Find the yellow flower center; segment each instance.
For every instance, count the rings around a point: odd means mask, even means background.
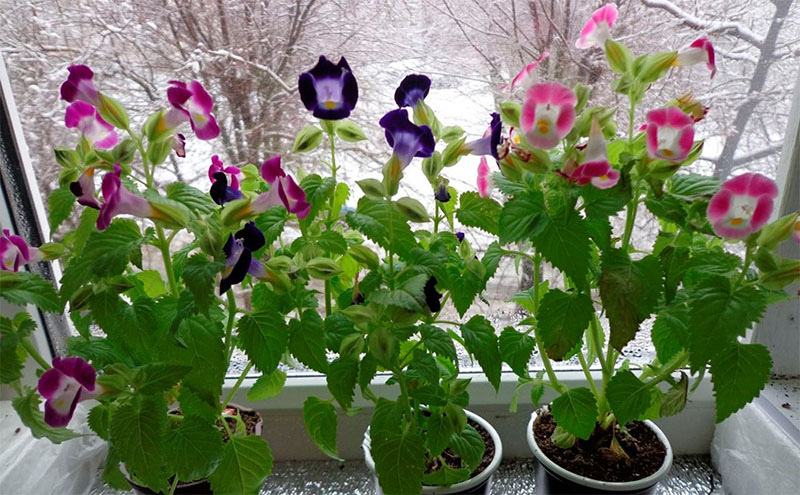
[[[541,119],[537,121],[536,125],[538,128],[538,132],[541,134],[548,134],[550,125],[550,122],[546,120],[542,119]]]
[[[672,157],[674,154],[674,152],[672,150],[668,149],[664,148],[666,149],[662,149],[661,152],[664,156],[668,157]]]
[[[324,104],[325,108],[330,110],[335,108],[337,103],[331,100],[327,100],[329,101],[325,101]]]
[[[606,181],[610,179],[609,178],[608,175],[603,174],[600,178],[602,181]]]
[[[734,217],[730,222],[730,224],[734,226],[738,226],[742,224],[744,220],[740,217]]]

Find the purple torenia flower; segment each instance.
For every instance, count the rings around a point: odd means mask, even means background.
[[[263,178],[270,186],[270,190],[261,194],[250,203],[252,213],[261,213],[272,207],[282,205],[291,213],[296,214],[299,219],[303,219],[308,215],[311,205],[306,200],[305,191],[282,169],[280,154],[263,162],[260,170]]]
[[[99,93],[93,83],[93,72],[87,65],[73,65],[68,67],[69,76],[65,82],[61,84],[60,91],[61,99],[71,103],[77,101],[82,101],[94,106],[99,106]]]
[[[210,194],[215,203],[222,205],[230,201],[241,198],[242,194],[239,190],[238,176],[241,172],[239,168],[234,166],[224,166],[223,162],[219,159],[218,155],[212,155],[212,163],[208,171],[209,178],[212,183]]]
[[[78,203],[82,205],[96,209],[100,209],[100,204],[95,197],[94,168],[89,166],[82,174],[77,181],[70,183],[69,189],[77,198]]]
[[[116,164],[114,172],[107,172],[103,178],[101,187],[104,202],[100,207],[100,211],[96,224],[97,230],[104,230],[108,227],[115,216],[122,214],[129,214],[138,217],[156,219],[165,219],[147,200],[128,191],[121,182],[121,168]]]
[[[499,114],[494,111],[491,115],[492,119],[488,128],[485,132],[482,138],[473,141],[465,144],[466,148],[474,155],[490,155],[499,160],[497,148],[500,143],[502,130],[502,122]]]
[[[447,187],[444,183],[440,183],[433,197],[438,201],[442,203],[446,203],[450,201],[451,197]]]
[[[96,370],[82,358],[76,357],[63,358],[55,357],[52,362],[53,367],[43,373],[38,382],[38,390],[41,396],[46,399],[44,420],[51,427],[64,427],[69,423],[79,402],[94,398],[102,392],[102,387],[96,386]]]
[[[438,313],[441,309],[441,302],[442,294],[437,291],[435,287],[438,282],[436,277],[431,276],[426,282],[423,290],[427,306],[432,313]]]
[[[313,113],[314,117],[327,120],[338,120],[347,118],[355,107],[358,99],[358,88],[356,80],[345,58],[341,57],[338,63],[334,64],[324,56],[320,56],[318,63],[309,71],[303,73],[299,76],[298,85],[301,99],[305,107]]]
[[[410,74],[404,78],[396,90],[394,97],[395,101],[399,107],[414,107],[418,102],[423,100],[428,95],[431,83],[431,80],[427,76],[419,74]]]
[[[189,121],[193,130],[200,140],[210,140],[219,136],[220,130],[215,118],[211,112],[213,105],[213,100],[200,82],[194,80],[187,84],[183,82],[174,80],[169,82],[171,86],[167,92],[168,99],[173,108],[168,111],[166,117],[166,126],[174,129],[182,122]]]
[[[378,124],[385,129],[385,136],[388,143],[393,149],[394,155],[400,162],[404,169],[415,156],[424,158],[432,156],[435,145],[435,141],[431,129],[427,126],[418,126],[410,122],[406,109],[398,109],[389,112],[382,117]]]
[[[21,265],[41,260],[42,255],[38,248],[30,247],[24,239],[20,236],[11,234],[8,229],[3,229],[0,238],[0,270],[17,272]]]
[[[463,242],[465,236],[464,232],[460,232],[460,231],[455,234],[457,238],[459,243]]]
[[[118,143],[118,136],[113,126],[104,120],[93,106],[83,101],[75,101],[68,106],[65,115],[65,124],[67,128],[77,128],[87,140],[90,144],[100,149],[111,149]]]
[[[262,232],[250,221],[234,235],[229,235],[223,250],[226,258],[226,262],[220,283],[220,295],[225,293],[231,286],[242,282],[248,273],[258,278],[263,278],[265,270],[262,264],[251,255],[265,245],[265,238]]]

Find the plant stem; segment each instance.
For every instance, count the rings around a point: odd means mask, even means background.
[[[630,202],[628,203],[627,208],[626,222],[625,229],[622,240],[622,249],[624,252],[628,248],[635,223],[635,218],[637,213],[639,201],[638,194],[638,189],[634,186],[634,195]]]
[[[440,221],[438,200],[434,200],[434,206],[435,208],[433,222],[434,220],[433,233],[436,234],[438,233],[439,221]]]
[[[176,281],[169,250],[170,246],[170,242],[166,238],[163,228],[158,224],[156,224],[156,229],[163,261],[169,284],[171,293],[175,298],[179,298],[179,292]]]
[[[593,393],[599,402],[601,400],[601,396],[592,377],[590,372],[589,365],[586,360],[584,356],[582,351],[578,351],[578,357],[586,379]]]
[[[329,231],[334,222],[334,214],[338,218],[339,212],[334,212],[335,200],[335,194],[336,174],[337,170],[335,152],[335,137],[333,132],[329,132],[328,136],[330,144],[331,162],[331,176],[334,182],[334,192],[330,198],[330,203],[326,225]],[[332,305],[332,288],[329,280],[325,280],[324,285],[325,307],[325,315],[330,317]]]
[[[226,361],[229,362],[232,354],[233,348],[231,340],[232,336],[232,330],[235,317],[237,310],[235,296],[232,288],[227,291],[228,313],[228,317],[226,326],[225,345]]]
[[[676,370],[683,367],[688,363],[689,357],[687,351],[683,350],[670,359],[669,363],[664,365],[661,370],[650,380],[645,384],[649,387],[654,386],[668,378]]]
[[[230,392],[221,406],[220,411],[224,410],[225,408],[233,398],[235,394],[238,390],[249,372],[252,369],[253,363],[249,362],[243,370]]]
[[[600,328],[596,315],[595,317],[594,315],[590,323],[592,327],[592,331],[590,333],[590,337],[592,338],[596,351],[597,349],[598,354],[602,352],[602,344],[600,340],[600,335],[602,332],[602,328]],[[611,376],[611,372],[608,368],[607,363],[603,359],[601,355],[598,355],[598,360],[601,366],[603,372],[603,376],[604,382]]]
[[[629,107],[628,138],[628,151],[632,150],[633,142],[633,133],[635,113],[635,105],[632,96],[629,91]]]
[[[746,276],[752,261],[752,255],[753,250],[752,246],[748,243],[746,249],[745,257],[741,272],[734,284],[734,288],[738,288]]]
[[[32,358],[45,370],[50,370],[51,366],[39,353],[35,348],[32,343],[28,338],[24,338],[26,339],[22,339],[21,343],[23,347]]]
[[[232,440],[233,434],[231,431],[229,426],[228,426],[226,418],[222,415],[220,414],[219,418],[220,417],[222,424],[228,435],[229,440]]]
[[[535,261],[534,257],[527,253],[520,251],[503,249],[503,255],[507,255],[520,256],[530,260],[531,261],[535,263]]]
[[[330,280],[325,280],[324,284],[325,304],[325,313],[326,317],[330,316],[331,312],[332,300]]]
[[[336,177],[337,167],[336,163],[335,154],[335,143],[334,136],[333,132],[328,134],[330,144],[331,158],[331,175],[335,183]]]
[[[177,472],[174,476],[174,478],[169,490],[168,494],[170,495],[174,495],[179,479],[178,480],[178,476]]]

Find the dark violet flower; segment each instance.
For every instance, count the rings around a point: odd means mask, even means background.
[[[396,102],[399,107],[414,107],[418,102],[423,100],[428,95],[431,83],[431,80],[427,76],[419,74],[410,74],[405,77],[396,90],[394,97]]]
[[[482,138],[464,144],[471,154],[484,156],[489,155],[493,156],[496,160],[500,160],[497,149],[500,143],[502,130],[502,122],[498,113],[494,112],[491,115],[492,118],[489,126],[485,132]]]
[[[60,91],[61,99],[71,103],[77,101],[82,101],[94,106],[99,106],[99,93],[93,83],[93,72],[87,65],[73,65],[68,67],[69,76],[65,82],[61,84]]]
[[[437,281],[436,277],[430,277],[427,281],[424,287],[424,294],[427,306],[432,313],[438,313],[441,309],[441,302],[442,294],[437,291],[435,287],[438,281]]]
[[[189,121],[193,130],[200,140],[210,140],[215,138],[220,134],[220,129],[212,112],[213,100],[199,81],[192,81],[187,84],[183,82],[174,80],[169,82],[171,86],[167,91],[168,100],[172,107],[167,113],[165,125],[169,128],[177,128],[181,123]]]
[[[100,207],[100,211],[96,224],[97,230],[104,230],[108,227],[115,216],[122,214],[128,214],[139,217],[157,220],[169,220],[161,212],[154,208],[147,200],[128,191],[121,182],[121,168],[115,164],[115,170],[104,175],[101,187],[104,200]]]
[[[94,168],[89,166],[82,174],[77,181],[70,183],[69,189],[77,198],[79,204],[96,209],[100,209],[100,203],[95,197]]]
[[[338,64],[334,64],[324,56],[320,56],[318,63],[309,71],[303,73],[299,76],[298,85],[301,99],[305,107],[312,112],[316,118],[328,120],[338,120],[347,118],[355,107],[358,99],[358,88],[356,80],[345,58],[341,57]]]
[[[242,194],[239,190],[239,185],[238,176],[241,172],[239,168],[234,166],[224,166],[223,162],[219,159],[218,155],[212,155],[212,163],[208,171],[209,178],[212,183],[210,194],[215,203],[222,205],[230,201],[241,198]]]
[[[104,120],[93,106],[83,101],[75,101],[68,106],[65,115],[65,124],[67,128],[75,128],[79,129],[83,136],[90,144],[100,149],[111,149],[118,143],[118,136],[113,126]]]
[[[247,224],[234,235],[229,235],[223,250],[226,258],[226,262],[220,283],[220,294],[224,294],[231,286],[242,282],[248,273],[260,279],[264,274],[265,269],[259,261],[253,258],[252,253],[256,251],[265,245],[265,237],[252,221]]]
[[[78,402],[91,399],[102,393],[102,387],[96,385],[96,371],[88,362],[78,357],[61,358],[56,356],[52,362],[53,367],[42,374],[38,382],[38,390],[41,396],[46,399],[44,420],[50,427],[62,427],[67,426],[73,415]]]
[[[438,187],[436,192],[434,196],[436,200],[443,203],[447,203],[451,198],[451,196],[446,185],[442,182]]]
[[[28,246],[27,242],[20,236],[11,234],[8,229],[3,229],[0,238],[0,270],[17,272],[21,265],[41,260],[43,256],[38,248]]]
[[[404,169],[412,160],[415,156],[423,158],[430,157],[433,153],[435,142],[431,129],[427,126],[418,126],[411,122],[405,109],[398,109],[389,112],[382,117],[378,124],[385,129],[385,136],[388,143],[393,149],[394,155],[399,161]]]
[[[460,232],[460,231],[455,234],[460,244],[464,240],[465,236],[464,232]]]

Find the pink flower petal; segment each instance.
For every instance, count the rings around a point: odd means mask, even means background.
[[[620,176],[619,171],[612,169],[605,174],[599,177],[595,177],[591,179],[591,184],[600,189],[607,189],[613,187],[618,183]]]
[[[618,16],[618,12],[615,4],[606,4],[595,11],[585,25],[582,30],[579,38],[576,42],[576,47],[580,49],[586,49],[594,47],[602,47],[606,40],[610,38],[609,32],[615,23]]]
[[[281,166],[281,155],[276,155],[266,160],[261,166],[260,170],[262,178],[269,184],[273,184],[275,180],[281,177],[285,177],[287,175]]]
[[[492,187],[491,172],[486,157],[482,155],[478,168],[477,186],[480,197],[485,198],[489,197],[491,195]]]
[[[717,223],[724,219],[730,209],[732,196],[731,192],[723,189],[717,192],[710,200],[707,210],[707,217],[711,223]]]
[[[751,232],[755,232],[759,230],[768,222],[773,210],[773,198],[766,195],[759,196],[759,198],[751,219],[750,224]]]
[[[721,187],[721,189],[729,192],[735,195],[744,195],[748,194],[750,182],[753,174],[751,173],[745,173],[727,180]]]
[[[538,58],[523,68],[512,80],[511,85],[504,85],[501,89],[509,88],[512,92],[517,86],[526,87],[531,81],[535,68],[545,59],[549,56],[549,52],[544,50]]]
[[[752,196],[760,196],[764,195],[774,199],[778,194],[778,189],[776,183],[771,179],[761,174],[755,173],[751,177],[748,189],[748,194]]]
[[[740,239],[748,236],[751,232],[750,226],[738,227],[729,225],[723,222],[713,223],[713,229],[715,233],[721,237],[733,239]]]

